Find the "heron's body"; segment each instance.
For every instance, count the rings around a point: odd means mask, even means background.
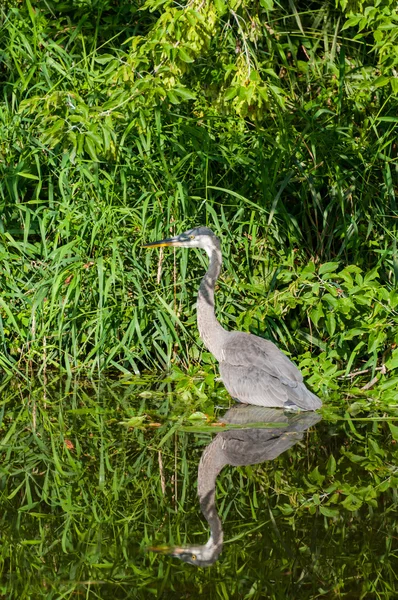
[[[272,342],[251,334],[225,330],[215,318],[214,295],[215,285],[220,273],[222,262],[220,241],[209,228],[198,227],[176,237],[148,244],[145,246],[171,246],[204,248],[209,258],[209,267],[200,284],[197,306],[197,318],[199,333],[205,345],[219,362],[222,381],[232,397],[240,402],[267,407],[290,408],[299,408],[303,410],[316,410],[322,406],[320,399],[306,388],[299,370]]]

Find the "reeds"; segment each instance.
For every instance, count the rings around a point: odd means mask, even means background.
[[[149,1],[144,11],[124,3],[115,7],[104,1],[88,7],[89,20],[78,2],[59,9],[28,3],[2,10],[3,33],[0,50],[5,57],[4,91],[0,104],[0,200],[3,214],[0,223],[0,367],[4,372],[24,374],[61,369],[68,374],[114,372],[122,374],[194,364],[212,359],[202,353],[194,320],[195,293],[207,261],[200,254],[165,253],[161,265],[157,254],[141,250],[141,243],[203,223],[222,236],[225,265],[217,292],[218,316],[226,327],[238,327],[269,337],[305,365],[310,353],[315,354],[321,377],[313,382],[316,389],[334,379],[326,375],[331,362],[338,378],[349,364],[349,373],[371,369],[369,381],[388,361],[395,346],[396,307],[394,291],[397,272],[395,216],[396,101],[383,85],[372,90],[369,77],[375,60],[362,52],[364,41],[357,42],[341,30],[341,13],[316,3],[309,12],[293,4],[260,15],[267,24],[252,41],[246,9],[230,15],[220,10],[211,36],[172,59],[165,57],[160,71],[151,68],[157,43],[167,45],[161,38],[161,20]],[[374,298],[365,288],[351,294],[350,283],[339,278],[324,285],[321,266],[332,262],[341,273],[347,265],[357,265],[363,275],[376,267]],[[235,94],[239,69],[219,85],[225,52],[240,65],[235,48],[244,35],[245,70],[250,68],[252,101]],[[338,299],[355,294],[353,322],[324,299],[335,287]],[[163,88],[169,101],[159,100],[167,68],[179,82],[175,90]],[[260,79],[268,90],[268,102],[260,103],[258,87]],[[174,16],[179,24],[195,17],[187,9]],[[381,332],[374,346],[365,338],[375,329]],[[314,276],[303,283],[308,263],[315,265]],[[354,321],[367,323],[358,339]],[[139,34],[143,45],[136,51],[130,45]],[[320,297],[323,315],[314,306]],[[222,62],[212,72],[216,55]]]

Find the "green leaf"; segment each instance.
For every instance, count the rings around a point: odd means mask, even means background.
[[[362,505],[362,500],[356,496],[352,494],[348,494],[348,495],[342,503],[341,503],[344,507],[345,508],[350,511],[355,511],[359,509]]]
[[[326,470],[328,475],[334,475],[334,474],[336,470],[336,461],[333,455],[334,454],[331,454],[326,465]]]
[[[369,449],[370,450],[369,455],[373,455],[371,454],[377,455],[382,457],[385,455],[384,451],[380,447],[376,440],[369,437],[367,441]]]
[[[115,59],[118,58],[110,54],[104,54],[96,57],[95,57],[94,61],[99,64],[106,64]]]
[[[29,179],[31,179],[39,181],[40,179],[39,177],[30,173],[26,172],[18,172],[17,175],[18,176]]]
[[[207,418],[206,414],[197,411],[197,412],[192,413],[188,418],[190,420],[206,420]]]
[[[348,19],[344,24],[341,30],[343,31],[344,30],[350,28],[348,27],[353,27],[357,25],[361,20],[362,19],[362,15],[357,15]]]
[[[319,508],[321,514],[327,517],[338,517],[339,515],[339,511],[336,509],[331,508],[326,506],[321,506],[320,509]]]
[[[195,61],[194,60],[183,47],[180,47],[178,50],[178,55],[181,59],[182,60],[187,63],[191,63]]]
[[[398,348],[397,348],[393,350],[391,357],[387,360],[386,364],[386,368],[389,370],[392,370],[398,368]]]
[[[388,422],[389,428],[392,436],[394,440],[398,441],[398,426],[390,422]]]
[[[310,310],[309,315],[315,326],[318,326],[319,319],[324,316],[324,313],[323,308],[321,302],[318,302],[314,308]]]
[[[313,261],[309,261],[302,270],[300,274],[301,277],[305,277],[310,279],[314,278],[312,276],[315,272],[315,265]]]
[[[384,116],[376,119],[377,121],[382,122],[398,123],[398,116]]]
[[[95,144],[94,143],[92,139],[87,135],[86,134],[84,143],[84,147],[86,151],[89,155],[91,159],[97,162],[98,162],[98,158],[96,154]]]
[[[392,90],[394,94],[398,94],[398,78],[394,77],[392,77],[391,80],[391,84]]]
[[[227,89],[224,95],[224,99],[228,101],[229,100],[233,99],[238,94],[239,90],[239,88],[235,86]]]
[[[184,87],[176,87],[172,89],[174,90],[175,94],[179,95],[182,99],[187,100],[195,99],[197,95],[193,92]]]
[[[215,2],[214,2],[216,10],[219,15],[220,16],[224,15],[227,9],[227,6],[225,1],[223,0],[215,0]]]
[[[168,90],[167,93],[167,95],[171,103],[176,105],[180,103],[180,102],[173,90]]]
[[[321,275],[332,272],[336,271],[339,267],[340,263],[336,262],[329,262],[322,264],[319,269],[319,275]]]
[[[325,476],[320,474],[319,471],[319,467],[317,466],[309,475],[308,477],[311,482],[318,485],[322,485],[323,482],[325,478]]]
[[[385,86],[390,83],[390,78],[386,76],[382,75],[378,77],[373,81],[373,85],[377,88]]]
[[[285,515],[290,515],[293,513],[293,509],[291,505],[286,503],[282,504],[278,504],[278,509]]]
[[[378,488],[377,488],[379,492],[384,492],[391,487],[391,483],[390,479],[387,479],[379,485],[378,484]]]
[[[323,300],[326,300],[329,305],[334,309],[335,309],[338,307],[339,301],[336,297],[329,293],[325,294],[324,293]]]
[[[260,3],[262,7],[266,10],[271,10],[274,8],[274,4],[273,0],[260,0]]]
[[[119,424],[129,428],[140,427],[143,423],[147,417],[146,418],[146,414],[141,416],[136,416],[132,417],[129,419],[124,421],[120,421]]]
[[[334,333],[336,328],[336,319],[333,313],[334,312],[329,311],[326,315],[326,327],[328,332],[331,337]]]

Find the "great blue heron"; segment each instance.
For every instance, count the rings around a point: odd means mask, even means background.
[[[198,494],[201,510],[210,527],[210,536],[206,544],[175,547],[153,547],[149,550],[176,557],[195,566],[204,567],[212,565],[217,559],[222,550],[223,544],[223,534],[222,523],[216,509],[215,498],[216,478],[225,465],[241,466],[257,464],[267,460],[272,460],[291,447],[304,437],[302,433],[319,421],[321,417],[318,413],[310,412],[294,414],[286,413],[279,409],[237,405],[228,411],[220,420],[226,423],[243,424],[261,422],[278,424],[278,427],[236,429],[219,433],[204,450],[201,457],[198,470]]]
[[[158,247],[167,246],[193,248],[204,248],[210,260],[208,269],[200,284],[197,303],[197,321],[200,336],[206,346],[219,362],[220,375],[225,387],[233,398],[243,403],[268,407],[291,408],[299,408],[303,410],[315,410],[321,407],[321,400],[306,388],[302,375],[295,365],[271,342],[255,335],[242,332],[225,330],[216,319],[214,307],[214,295],[215,285],[220,273],[222,262],[221,246],[219,238],[207,227],[197,227],[175,237],[145,244],[145,247]]]

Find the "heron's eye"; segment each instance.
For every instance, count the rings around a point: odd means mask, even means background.
[[[193,554],[191,558],[193,558],[191,559],[195,561],[197,557],[195,557],[197,556]]]
[[[191,235],[189,236],[191,240],[195,239],[195,236],[193,235]]]

